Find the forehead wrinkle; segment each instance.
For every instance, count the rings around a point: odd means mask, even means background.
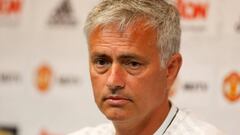
[[[96,34],[92,41],[94,41],[92,43],[96,45],[100,45],[107,46],[105,45],[127,46],[137,46],[136,42],[144,37],[143,33],[149,33],[149,34],[154,36],[154,39],[156,35],[156,33],[155,35],[156,30],[150,27],[146,27],[146,20],[142,19],[130,25],[123,30],[120,30],[118,26],[118,24],[114,23],[108,24],[110,25],[101,26],[101,25],[95,28],[92,32],[92,34],[94,33]],[[146,45],[152,44],[156,44],[156,40],[155,38],[154,40],[146,42]],[[144,41],[139,41],[142,42]]]
[[[104,35],[100,35],[99,38],[98,37],[96,41],[95,39],[95,45],[100,46],[107,46],[111,45],[116,46],[114,45],[119,46],[130,46],[134,44],[134,40],[128,35],[130,34],[121,34],[120,36],[120,34],[116,32],[114,33],[105,33]]]
[[[112,24],[101,28],[102,27],[98,27],[95,32],[97,32],[97,39],[95,43],[99,44],[105,44],[122,45],[129,45],[133,44],[138,36],[136,36],[135,29],[136,28],[129,27],[129,28],[122,31],[117,28],[115,23],[115,25]]]

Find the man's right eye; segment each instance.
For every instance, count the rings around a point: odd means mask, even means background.
[[[96,58],[94,61],[95,68],[98,70],[102,70],[100,71],[107,69],[110,65],[111,64],[107,59],[101,58]]]

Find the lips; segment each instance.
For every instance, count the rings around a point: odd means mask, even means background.
[[[130,98],[122,96],[106,96],[108,97],[104,98],[104,102],[105,102],[111,106],[123,106],[129,103],[129,102],[133,102],[132,101]]]

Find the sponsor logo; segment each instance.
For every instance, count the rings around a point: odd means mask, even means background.
[[[61,87],[66,86],[73,86],[79,84],[80,80],[78,76],[70,74],[59,74],[53,73],[54,70],[49,65],[43,64],[37,68],[36,79],[36,86],[40,92],[45,93],[49,91],[51,87],[57,85]]]
[[[208,84],[206,82],[200,81],[198,82],[185,82],[183,85],[183,89],[186,91],[199,91],[204,92],[208,90]]]
[[[41,130],[39,135],[64,135],[62,134],[51,133],[45,129],[43,129]]]
[[[57,78],[56,79],[57,82],[62,85],[76,84],[80,81],[79,80],[76,76],[70,75],[62,75]]]
[[[18,128],[14,127],[0,126],[0,135],[18,135],[17,129]]]
[[[223,92],[226,99],[231,102],[235,102],[240,99],[240,74],[237,73],[237,72],[233,72],[229,74],[228,74],[225,78],[223,82]]]
[[[200,2],[199,1],[197,2],[182,0],[176,0],[177,4],[177,8],[179,9],[180,14],[182,18],[183,19],[190,20],[194,20],[198,19],[202,20],[203,18],[203,20],[207,18],[208,13],[209,5],[208,3]]]
[[[183,30],[183,31],[202,32],[209,30],[209,20],[210,22],[209,17],[208,18],[210,6],[209,1],[203,0],[176,0],[176,5],[179,11],[181,18],[181,26]]]
[[[0,24],[5,24],[3,25],[8,24],[6,25],[12,24],[16,24],[19,19],[19,16],[22,10],[22,2],[23,4],[22,0],[0,0]]]
[[[64,25],[73,26],[77,24],[77,20],[76,19],[73,15],[73,8],[72,8],[70,0],[63,0],[61,3],[54,11],[51,15],[49,21],[48,19],[48,24],[52,26],[61,25],[59,26]]]
[[[6,15],[19,14],[21,11],[22,5],[22,1],[20,0],[0,0],[0,15]]]
[[[189,93],[203,93],[208,92],[209,88],[209,86],[208,82],[202,81],[184,81],[184,82],[180,80],[176,80],[176,81],[173,85],[169,91],[168,95],[169,95],[170,98],[174,98],[178,93],[178,89],[182,90],[182,92]]]
[[[37,81],[37,86],[40,92],[44,92],[48,91],[49,88],[51,84],[52,80],[52,71],[50,67],[46,65],[44,65],[40,66],[37,70],[37,78],[36,83]]]
[[[22,80],[21,79],[21,78],[19,74],[18,73],[10,72],[2,72],[4,73],[0,73],[0,83],[8,84],[11,83],[17,83]]]

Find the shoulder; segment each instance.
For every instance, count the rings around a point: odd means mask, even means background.
[[[76,132],[68,134],[69,135],[114,135],[115,132],[114,129],[113,125],[110,123],[104,123],[106,124],[102,124],[95,127],[86,127]]]
[[[172,135],[176,135],[184,133],[187,133],[195,135],[223,135],[223,133],[218,129],[214,126],[204,121],[199,119],[193,115],[184,111],[180,110],[179,109],[178,113],[172,123],[167,132]]]

